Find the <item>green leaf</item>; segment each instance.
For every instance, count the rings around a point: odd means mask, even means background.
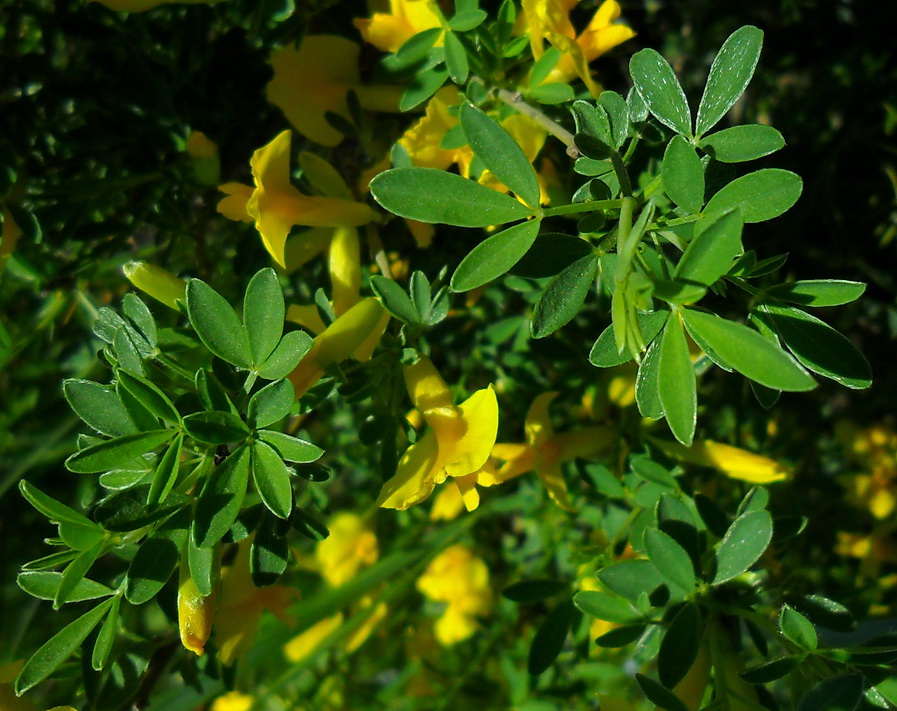
[[[387,210],[402,217],[429,223],[445,224],[463,227],[483,227],[511,222],[528,217],[534,212],[516,200],[478,183],[441,170],[416,167],[383,171],[371,181],[370,188],[376,200]]]
[[[211,547],[221,540],[236,519],[241,509],[249,479],[250,465],[250,451],[248,446],[244,445],[229,455],[207,480],[198,499],[192,530],[194,542],[201,547]]]
[[[305,464],[318,460],[325,451],[310,442],[285,434],[269,430],[261,430],[256,433],[260,439],[272,447],[286,461]]]
[[[689,332],[694,332],[701,340],[706,341],[722,360],[744,376],[769,388],[787,391],[806,391],[815,387],[815,382],[809,374],[781,349],[758,332],[746,326],[700,311],[689,309],[682,312]]]
[[[392,279],[379,275],[373,275],[371,279],[371,287],[375,294],[381,301],[385,309],[394,317],[404,322],[414,324],[421,322],[420,314],[406,291]]]
[[[773,530],[773,522],[770,513],[763,510],[746,513],[735,520],[729,527],[719,544],[716,552],[717,570],[713,580],[714,586],[723,583],[748,570],[760,557],[771,542]]]
[[[780,132],[771,126],[759,124],[750,124],[728,128],[705,137],[699,143],[699,147],[706,153],[716,160],[723,163],[734,163],[755,160],[771,154],[781,149],[786,144]]]
[[[487,13],[479,9],[462,12],[457,14],[449,20],[449,26],[452,30],[460,32],[469,31],[477,27],[488,17]]]
[[[763,32],[756,27],[748,25],[738,29],[725,41],[713,62],[698,111],[696,126],[696,133],[701,136],[718,123],[741,96],[752,77],[758,61],[763,41]]]
[[[461,85],[466,82],[469,72],[469,65],[466,51],[461,43],[453,32],[449,31],[444,33],[444,40],[445,62],[452,80],[457,84]]]
[[[184,434],[179,434],[165,452],[156,468],[148,494],[147,504],[153,505],[164,501],[170,492],[178,477]]]
[[[65,564],[78,555],[78,550],[64,550],[25,563],[21,568],[25,571],[42,571]],[[58,576],[62,573],[54,573]]]
[[[220,550],[216,547],[202,548],[198,547],[192,537],[188,536],[186,542],[186,550],[188,569],[199,594],[204,597],[209,597],[215,591],[220,575]],[[230,529],[229,534],[233,534],[235,528],[241,525],[244,516],[250,509],[242,511],[234,525]],[[251,531],[246,530],[246,535],[234,538],[234,542],[248,536]]]
[[[286,536],[280,532],[281,522],[268,515],[263,515],[250,549],[250,570],[253,582],[258,587],[275,584],[285,570],[290,556],[289,546]]]
[[[143,432],[159,429],[159,419],[146,409],[130,392],[125,389],[120,381],[116,381],[116,393],[121,401],[136,429]]]
[[[143,365],[142,358],[133,340],[129,334],[126,327],[122,327],[115,334],[113,340],[112,345],[119,368],[140,375],[145,375],[145,369]]]
[[[859,705],[862,698],[864,686],[863,676],[858,674],[845,674],[825,679],[816,685],[810,692],[805,695],[798,706],[797,711],[855,711]]]
[[[676,305],[687,305],[697,302],[706,294],[707,288],[703,286],[676,280],[669,280],[653,276],[649,277],[651,286],[651,297]]]
[[[132,421],[129,414],[114,389],[89,380],[79,379],[68,379],[63,382],[63,393],[73,411],[89,426],[103,435],[114,437],[136,432],[136,427]]]
[[[520,147],[507,131],[485,113],[468,103],[463,103],[460,109],[460,122],[470,146],[476,155],[496,178],[532,208],[539,209],[540,189],[535,171]]]
[[[431,287],[429,281],[424,273],[419,270],[415,270],[412,274],[410,280],[410,294],[413,306],[418,315],[419,322],[426,323],[430,317],[432,296]]]
[[[695,230],[695,234],[678,263],[674,274],[677,279],[710,286],[729,271],[738,255],[743,252],[742,240],[743,220],[739,210],[735,209],[719,215],[715,215],[699,222]]]
[[[512,274],[526,278],[541,278],[552,277],[577,260],[590,254],[593,250],[592,246],[585,240],[575,236],[556,233],[544,233],[537,237],[529,250],[511,270]]]
[[[704,209],[705,215],[723,212],[740,207],[744,223],[756,223],[770,220],[784,213],[796,203],[802,192],[802,179],[792,172],[780,169],[771,168],[756,171],[743,176],[726,185],[711,198]]]
[[[872,373],[868,362],[859,350],[844,336],[824,322],[809,314],[793,307],[764,304],[759,307],[769,319],[775,331],[801,364],[811,371],[833,380],[851,389],[866,389],[872,384]]]
[[[668,711],[689,711],[683,702],[671,691],[658,682],[640,673],[636,673],[636,679],[642,691],[650,702],[654,704],[659,708]]]
[[[649,560],[665,578],[676,586],[687,592],[691,592],[696,584],[696,579],[693,562],[687,552],[669,535],[655,528],[648,528],[645,532],[644,543]]]
[[[610,590],[634,603],[643,595],[649,595],[665,582],[664,578],[650,561],[642,559],[623,561],[604,568],[596,573],[599,580]]]
[[[593,345],[589,355],[589,360],[593,366],[605,368],[617,366],[632,360],[633,356],[625,348],[622,353],[615,339],[612,324],[603,331]],[[663,327],[670,312],[662,310],[645,313],[639,313],[637,317],[639,327],[643,336],[645,343],[650,344]]]
[[[77,551],[83,551],[89,549],[105,537],[106,533],[101,527],[95,524],[88,526],[77,525],[64,521],[59,523],[59,536],[65,544]]]
[[[808,651],[816,650],[818,643],[818,638],[815,628],[810,620],[786,603],[781,609],[778,622],[781,632],[793,643],[803,650]]]
[[[669,63],[656,51],[648,48],[638,52],[630,59],[630,73],[636,89],[650,112],[663,124],[682,136],[691,137],[691,115],[686,97]]]
[[[851,302],[859,298],[864,292],[866,287],[865,283],[843,280],[801,280],[773,286],[765,292],[774,298],[805,306],[816,307],[836,306]]]
[[[15,682],[15,693],[21,695],[45,679],[71,655],[100,621],[113,604],[113,599],[101,603],[65,627],[37,650],[24,666]]]
[[[611,147],[619,150],[627,138],[629,131],[629,110],[626,100],[617,92],[605,90],[598,96],[598,103],[606,112],[610,127]]]
[[[612,593],[588,590],[589,591],[581,591],[574,595],[573,602],[580,611],[597,619],[617,623],[631,622],[642,617],[641,613],[628,601],[624,598]]]
[[[601,635],[594,640],[597,646],[607,648],[617,648],[625,646],[634,642],[642,636],[646,629],[646,624],[632,624],[617,627]]]
[[[75,525],[91,528],[99,528],[96,524],[85,516],[47,495],[25,480],[19,480],[19,489],[25,499],[37,510],[44,515],[52,522],[57,523],[68,522]]]
[[[590,253],[567,267],[552,279],[539,298],[535,306],[531,328],[533,338],[543,338],[553,333],[565,325],[577,315],[594,283],[600,259],[595,253]]]
[[[523,257],[533,244],[537,236],[541,222],[536,219],[519,223],[489,237],[473,249],[461,262],[451,278],[451,287],[453,291],[460,292],[468,291],[483,285],[505,274]]]
[[[671,430],[677,440],[686,446],[691,446],[696,425],[697,404],[695,375],[686,340],[681,318],[678,314],[670,317],[665,326],[660,346],[658,369],[658,393],[662,407]]]
[[[416,75],[400,99],[399,106],[400,111],[405,112],[414,108],[428,99],[440,89],[445,82],[449,74],[447,69],[440,67],[431,67]]]
[[[530,675],[537,676],[546,671],[560,654],[575,616],[575,609],[570,601],[563,601],[556,605],[545,618],[536,633],[529,649],[527,667]]]
[[[252,363],[252,355],[246,333],[240,320],[228,302],[218,293],[199,279],[192,279],[187,283],[186,304],[190,322],[202,342],[214,355],[235,366],[248,369]]]
[[[701,612],[696,604],[688,603],[682,607],[673,619],[661,642],[657,659],[658,676],[665,687],[672,689],[685,677],[697,658],[703,633]]]
[[[268,380],[276,380],[288,376],[314,345],[314,339],[303,331],[296,330],[286,333],[271,354],[259,369],[259,376]]]
[[[243,321],[252,364],[259,367],[271,354],[280,341],[283,330],[285,311],[283,293],[277,275],[273,269],[267,268],[256,273],[249,282],[244,296],[243,311]]]
[[[579,100],[574,102],[571,108],[576,127],[575,142],[580,151],[590,158],[595,159],[602,159],[607,158],[615,147],[609,118],[604,107],[587,101]]]
[[[277,380],[259,390],[251,397],[247,406],[247,424],[254,429],[266,427],[283,419],[289,415],[295,398],[295,390],[291,382],[287,380]]]
[[[112,494],[99,502],[94,509],[94,517],[107,530],[115,532],[127,532],[134,531],[169,516],[179,509],[184,507],[192,500],[189,496],[175,492],[171,493],[164,503],[151,507],[147,506],[146,502],[149,485],[139,485]]]
[[[160,388],[147,379],[119,369],[115,374],[123,387],[151,413],[164,421],[175,424],[180,421],[180,416],[171,401]]]
[[[80,552],[78,556],[70,563],[63,572],[53,603],[53,608],[58,609],[69,600],[71,594],[75,588],[84,578],[105,547],[106,543],[105,537],[99,540],[92,546]]]
[[[122,464],[151,451],[174,436],[174,430],[152,430],[147,432],[143,432],[127,435],[102,442],[85,448],[72,455],[66,460],[65,465],[69,470],[75,473],[98,473],[117,468]]]
[[[182,551],[187,540],[187,528],[190,522],[190,512],[186,509],[173,516],[143,542],[131,562],[128,572],[125,593],[125,597],[131,604],[138,605],[146,603],[157,595],[171,577],[177,567]]]
[[[395,55],[394,59],[402,66],[411,66],[423,60],[428,54],[430,50],[441,35],[443,30],[439,27],[434,27],[417,33],[404,42],[399,48]]]
[[[318,542],[329,537],[330,533],[325,524],[310,514],[295,506],[291,520],[291,524],[295,530],[311,540]]]
[[[44,600],[54,600],[63,578],[63,573],[52,571],[34,571],[32,572],[23,572],[18,575],[16,582],[21,589],[33,597]],[[73,603],[112,595],[114,591],[105,585],[86,578],[81,578],[68,593],[66,602]]]
[[[765,684],[785,676],[797,668],[803,659],[803,655],[790,655],[775,659],[769,662],[763,663],[749,668],[739,674],[744,680],[751,684]]]
[[[667,146],[664,154],[661,173],[665,192],[673,202],[690,213],[699,213],[703,204],[705,186],[703,166],[695,151],[686,139],[681,136],[674,136]]]
[[[635,389],[637,406],[641,415],[656,420],[662,418],[664,414],[659,391],[659,372],[661,345],[662,339],[655,338],[650,345],[639,366]]]
[[[572,88],[567,84],[556,82],[546,84],[542,84],[529,90],[529,98],[541,104],[552,105],[564,103],[573,99],[575,94]]]
[[[648,456],[637,456],[631,458],[630,465],[633,472],[643,479],[668,488],[674,489],[678,489],[678,484],[673,474]]]
[[[183,425],[187,435],[196,440],[203,443],[219,445],[244,440],[250,433],[249,428],[239,417],[229,412],[213,411],[209,412],[199,412],[188,415],[183,420]]]
[[[133,293],[128,293],[123,297],[122,308],[124,313],[136,327],[152,348],[157,347],[158,335],[155,320],[151,312],[142,299]]]
[[[92,668],[96,671],[102,670],[107,664],[118,630],[119,617],[121,601],[121,596],[116,596],[113,600],[107,616],[98,634],[93,650],[91,661]]]
[[[817,625],[839,632],[852,632],[856,627],[856,621],[849,609],[840,603],[820,595],[806,595],[794,601],[795,605]]]
[[[292,509],[292,492],[289,473],[282,459],[272,447],[261,441],[255,441],[251,447],[251,470],[256,489],[267,508],[278,517],[282,519],[288,519]]]
[[[568,584],[562,581],[547,579],[533,579],[516,582],[503,589],[501,593],[503,597],[517,603],[531,603],[540,601],[553,596],[568,588]]]

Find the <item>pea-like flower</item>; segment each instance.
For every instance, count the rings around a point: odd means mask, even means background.
[[[451,546],[435,557],[416,583],[418,590],[431,600],[446,603],[446,608],[434,625],[435,638],[444,646],[450,646],[467,639],[475,633],[479,626],[477,618],[490,613],[493,603],[493,596],[489,581],[489,571],[484,561],[462,543]]]
[[[730,478],[745,481],[752,484],[768,484],[786,480],[792,475],[791,468],[772,459],[737,447],[709,440],[695,443],[690,447],[666,441],[652,440],[668,455],[683,461],[713,468]]]
[[[554,433],[548,409],[558,392],[547,392],[536,397],[527,414],[525,422],[526,442],[518,444],[512,443],[499,443],[492,449],[492,456],[504,462],[498,470],[496,477],[500,483],[532,470],[536,472],[554,502],[567,511],[573,511],[573,506],[562,473],[562,465],[578,457],[586,457],[608,448],[613,444],[615,434],[613,429],[607,426],[590,426],[559,434]]]
[[[284,131],[266,146],[255,151],[250,162],[255,188],[236,183],[227,183],[219,188],[228,195],[218,204],[218,211],[231,219],[254,221],[267,250],[279,265],[285,266],[285,247],[288,234],[293,226],[334,227],[364,225],[376,217],[369,205],[342,198],[303,195],[290,181],[290,131]]]
[[[497,435],[498,419],[498,403],[492,386],[477,391],[459,406],[453,405],[452,393],[428,357],[421,355],[415,364],[403,367],[408,392],[415,407],[421,414],[429,427],[422,437],[406,451],[400,460],[395,475],[383,485],[378,501],[379,506],[403,510],[423,501],[432,493],[436,485],[451,477],[456,484],[462,479],[478,472],[486,464]]]

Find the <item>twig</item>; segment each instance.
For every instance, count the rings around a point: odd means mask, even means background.
[[[522,114],[527,116],[543,127],[567,146],[567,155],[573,158],[578,158],[581,154],[575,143],[574,135],[554,121],[544,113],[535,107],[527,103],[520,92],[513,92],[498,88],[495,93],[500,100]]]

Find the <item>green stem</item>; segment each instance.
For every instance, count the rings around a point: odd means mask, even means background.
[[[631,196],[623,199],[619,218],[617,236],[617,250],[618,256],[625,257],[625,249],[628,242],[632,228],[632,218],[636,202]],[[615,282],[620,285],[629,274],[630,268],[629,260],[625,260],[625,262],[617,265],[615,272]]]
[[[162,365],[188,380],[192,383],[194,380],[194,374],[189,371],[168,356],[162,353],[158,353],[154,358]]]
[[[624,197],[632,197],[632,187],[629,175],[624,162],[618,151],[611,151],[610,157],[615,172],[619,181],[622,193]]]
[[[600,201],[588,201],[581,203],[574,203],[546,209],[542,211],[542,217],[546,217],[592,211],[602,211],[621,208],[626,200],[602,200]]]
[[[560,140],[567,148],[567,155],[573,158],[578,158],[581,154],[575,144],[574,135],[554,121],[540,110],[524,101],[521,93],[498,88],[494,92],[500,100],[518,112],[530,118]]]

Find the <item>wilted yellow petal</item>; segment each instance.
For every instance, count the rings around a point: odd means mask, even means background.
[[[373,331],[379,327],[384,311],[378,300],[371,297],[362,300],[337,319],[315,338],[315,345],[288,377],[294,385],[297,398],[305,394],[308,390],[323,374],[324,368],[333,363],[339,362],[353,355]]]
[[[193,579],[190,574],[185,556],[180,563],[180,576],[177,601],[180,638],[184,647],[199,656],[204,656],[204,647],[211,634],[216,601],[214,594],[204,598],[199,592]]]
[[[133,261],[124,265],[123,272],[126,278],[136,287],[172,309],[179,310],[186,301],[186,282],[158,266],[142,261]]]
[[[379,507],[404,510],[426,499],[432,492],[435,486],[431,471],[438,458],[438,447],[435,434],[429,429],[422,438],[408,448],[400,460],[395,475],[383,484],[377,503]]]
[[[288,660],[294,663],[302,661],[315,652],[321,643],[331,635],[343,624],[343,613],[338,613],[333,616],[320,621],[288,642],[284,647],[284,653]]]

